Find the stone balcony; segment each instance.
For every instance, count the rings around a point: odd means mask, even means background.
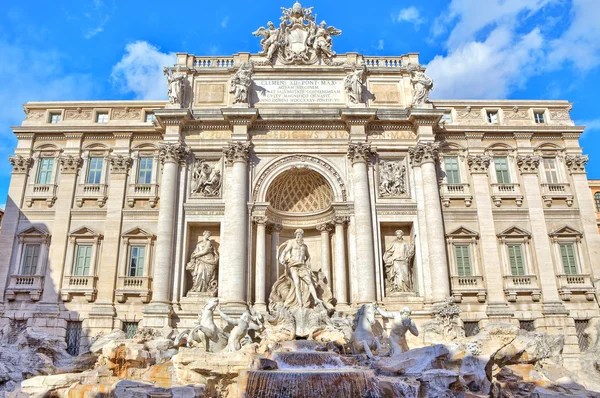
[[[129,207],[133,207],[136,201],[140,200],[144,200],[149,201],[150,207],[154,208],[158,200],[159,186],[158,184],[129,184],[128,188],[127,197],[127,202]]]
[[[53,206],[57,198],[56,196],[57,192],[57,184],[34,184],[32,185],[28,185],[25,196],[25,201],[27,206],[30,207],[32,206],[34,201],[38,200],[42,200],[46,202],[49,208]]]
[[[508,302],[517,302],[517,295],[530,295],[533,301],[538,302],[541,297],[541,290],[538,283],[537,276],[533,275],[526,275],[518,276],[508,275],[504,277],[504,289]]]
[[[562,299],[566,301],[570,301],[573,294],[584,294],[588,301],[594,301],[595,289],[592,283],[591,275],[583,274],[572,275],[562,274],[557,276],[559,283],[559,293]]]
[[[6,298],[10,301],[15,300],[17,293],[25,293],[30,295],[31,300],[36,301],[40,299],[43,288],[43,281],[44,277],[41,275],[12,275],[10,278],[9,285],[6,290]]]
[[[442,203],[445,207],[449,207],[452,199],[464,200],[467,207],[470,207],[472,203],[473,195],[471,194],[470,185],[465,183],[463,184],[452,184],[442,183],[440,189],[440,195]]]
[[[151,277],[141,277],[119,276],[117,283],[117,288],[115,292],[117,301],[121,303],[125,302],[127,296],[137,296],[141,297],[143,302],[147,304],[150,300],[151,292]]]
[[[463,296],[476,296],[479,303],[484,303],[487,295],[486,289],[483,283],[483,276],[452,276],[451,281],[452,295],[454,302],[458,303],[462,302]]]
[[[492,199],[496,207],[501,207],[503,200],[509,199],[511,200],[515,200],[516,205],[520,207],[523,202],[523,196],[520,188],[520,184],[516,183],[504,184],[495,183],[491,184],[492,188]]]
[[[76,192],[76,203],[78,207],[82,207],[85,200],[96,200],[100,208],[104,207],[108,196],[108,186],[105,184],[78,184]]]
[[[63,286],[61,290],[61,297],[63,301],[70,301],[74,295],[83,295],[89,303],[95,300],[97,292],[96,285],[96,276],[65,276],[63,279]]]
[[[542,190],[542,197],[546,206],[551,207],[553,200],[560,199],[565,200],[567,204],[570,208],[573,204],[574,197],[570,189],[570,185],[566,183],[547,183],[541,184]]]

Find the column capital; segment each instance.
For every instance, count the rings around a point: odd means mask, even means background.
[[[414,147],[409,147],[408,150],[410,159],[410,163],[414,166],[419,166],[424,163],[435,163],[438,158],[439,154],[439,143],[435,142],[420,142]]]
[[[369,163],[371,159],[375,152],[371,147],[371,144],[367,142],[362,143],[350,143],[348,147],[347,157],[352,161],[352,165],[358,162]]]
[[[325,232],[329,233],[330,232],[333,230],[333,226],[329,223],[321,223],[323,224],[318,224],[316,227],[317,230],[322,233]]]
[[[9,157],[9,161],[13,168],[12,174],[24,174],[28,173],[28,172],[31,167],[33,163],[33,157],[24,157],[20,155],[13,155]]]
[[[268,218],[265,216],[254,216],[252,221],[258,225],[261,225],[266,226],[268,222]]]
[[[77,173],[82,164],[83,161],[81,157],[77,155],[76,156],[70,155],[61,155],[58,160],[61,166],[61,172],[67,174],[72,174]]]
[[[125,155],[113,155],[109,157],[109,161],[111,166],[111,171],[116,174],[123,173],[127,173],[133,162],[133,159],[129,156]]]
[[[228,165],[238,162],[248,163],[250,155],[250,148],[252,147],[252,143],[248,141],[235,141],[229,143],[227,147],[223,148],[223,151]]]
[[[348,223],[349,221],[349,217],[347,216],[334,216],[333,219],[333,223],[336,225],[343,225]]]
[[[570,174],[586,174],[585,166],[588,162],[590,158],[586,155],[567,155],[565,158],[565,163],[568,169]]]
[[[486,155],[467,155],[467,164],[471,173],[474,174],[487,174],[491,161],[491,157]]]
[[[523,174],[537,174],[541,158],[537,155],[517,155],[517,165],[522,175]]]
[[[187,163],[189,155],[189,148],[178,142],[176,143],[166,143],[160,144],[159,154],[159,158],[162,164],[170,163],[183,164]]]
[[[281,224],[277,223],[268,223],[267,226],[267,233],[271,234],[280,232],[283,230],[283,226]]]

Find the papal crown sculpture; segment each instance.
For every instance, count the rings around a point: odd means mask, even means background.
[[[282,7],[281,23],[277,28],[272,21],[268,21],[267,28],[261,27],[252,35],[264,37],[260,43],[262,47],[261,55],[265,55],[269,63],[273,63],[276,54],[283,64],[314,64],[321,58],[325,64],[330,64],[335,53],[332,49],[332,41],[331,37],[340,35],[342,31],[331,26],[328,27],[325,21],[317,24],[316,15],[312,13],[313,7],[304,8],[297,1],[292,8]]]

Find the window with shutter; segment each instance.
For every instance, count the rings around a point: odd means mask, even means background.
[[[132,246],[130,250],[129,271],[128,276],[134,277],[139,276],[143,276],[143,272],[145,257],[145,252],[146,246]]]
[[[444,161],[446,176],[446,180],[448,184],[461,184],[460,178],[459,165],[458,161],[458,157],[444,157]]]
[[[560,251],[562,259],[563,267],[565,274],[573,275],[578,273],[577,268],[574,245],[572,244],[560,244]]]
[[[508,157],[495,157],[494,162],[496,174],[497,183],[502,184],[511,184],[508,162]]]
[[[90,271],[91,258],[92,252],[92,245],[77,245],[75,265],[74,267],[73,274],[76,276],[88,276]]]
[[[558,179],[558,174],[556,164],[556,160],[553,158],[544,158],[543,161],[544,168],[546,180],[547,183],[552,184],[556,184],[559,182]]]
[[[470,259],[470,249],[468,245],[455,245],[455,250],[457,269],[458,276],[472,276],[472,269]]]
[[[50,184],[52,180],[52,174],[54,162],[54,158],[41,158],[39,162],[38,177],[37,184]]]
[[[509,261],[511,269],[511,275],[518,276],[525,275],[524,259],[523,258],[522,245],[518,244],[508,244]]]
[[[21,271],[21,275],[35,275],[37,270],[37,262],[38,264],[40,245],[38,244],[26,244],[24,249],[24,253],[22,261]]]

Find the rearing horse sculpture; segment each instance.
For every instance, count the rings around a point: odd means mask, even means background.
[[[187,329],[178,334],[174,342],[176,346],[180,346],[183,339],[185,339],[187,347],[199,347],[208,352],[213,352],[214,346],[218,343],[220,338],[219,334],[220,331],[214,322],[213,313],[219,302],[219,298],[214,298],[209,300],[199,315],[197,326],[192,329]]]
[[[375,358],[371,350],[376,348],[378,357],[381,354],[381,344],[378,338],[373,334],[372,327],[375,323],[375,312],[377,305],[376,303],[371,303],[369,304],[363,304],[357,312],[354,319],[353,324],[354,331],[353,331],[350,344],[353,354],[357,354],[364,351],[369,359]]]

